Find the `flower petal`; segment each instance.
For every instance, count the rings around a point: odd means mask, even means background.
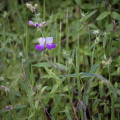
[[[56,44],[54,43],[52,43],[52,48],[56,48]]]
[[[43,45],[40,46],[39,44],[38,50],[41,51],[43,50],[45,46]]]
[[[52,44],[47,44],[46,46],[48,50],[52,49]]]
[[[34,26],[34,23],[33,22],[29,20],[28,23],[30,26]]]
[[[35,27],[39,27],[39,24],[37,23],[35,23]]]
[[[46,37],[46,44],[50,44],[53,43],[53,37]]]
[[[41,45],[45,45],[45,38],[40,37],[38,40],[40,44]]]
[[[35,47],[35,49],[38,49],[40,45],[38,43]]]
[[[41,51],[43,50],[45,46],[43,45],[37,44],[35,47],[35,49],[37,49]]]

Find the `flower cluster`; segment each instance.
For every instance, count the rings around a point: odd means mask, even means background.
[[[98,35],[100,33],[99,30],[93,30],[93,32],[91,32],[95,35]]]
[[[33,26],[37,28],[40,28],[46,25],[46,22],[39,23],[35,22],[29,20],[28,23],[30,26]]]
[[[104,61],[103,59],[101,63],[104,65],[104,68],[108,66],[112,63],[112,59],[111,56],[108,60],[105,55],[104,57]]]
[[[10,91],[9,88],[2,85],[0,86],[6,93]]]
[[[33,6],[32,4],[26,3],[27,8],[29,9],[33,12],[35,12],[35,11],[38,7],[38,5],[36,4]]]
[[[13,106],[11,105],[7,106],[5,106],[5,110],[10,111],[8,110],[13,110]]]
[[[46,39],[41,37],[38,39],[39,42],[40,43],[35,46],[35,49],[37,49],[41,51],[45,48],[45,46],[46,44],[46,48],[49,50],[53,48],[56,48],[56,44],[54,43],[53,42],[53,37],[46,37]]]
[[[53,48],[56,48],[56,44],[54,43],[53,42],[53,37],[49,37],[43,38],[41,37],[38,39],[39,42],[40,43],[35,46],[35,49],[39,49],[37,50],[42,51],[45,47],[49,50]],[[40,28],[46,25],[46,22],[38,23],[39,22],[34,22],[30,20],[29,19],[28,24],[31,26],[33,26],[37,28]],[[35,11],[37,8],[38,7],[36,3],[34,6],[30,4],[27,3],[26,5],[28,9],[29,8],[32,12],[36,12]]]

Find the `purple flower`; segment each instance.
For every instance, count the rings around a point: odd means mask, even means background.
[[[9,110],[11,108],[9,106],[5,106],[5,110]]]
[[[34,22],[29,20],[28,23],[30,26],[34,26],[34,27],[38,28],[42,27],[46,25],[46,22],[40,23]]]
[[[56,47],[55,43],[53,43],[53,37],[47,37],[46,40],[46,45],[47,49],[57,48]]]
[[[35,46],[35,49],[37,49],[41,51],[44,49],[45,45],[47,46],[45,47],[49,50],[53,48],[56,48],[56,44],[54,43],[53,42],[53,37],[46,37],[46,41],[45,38],[39,38],[38,40],[39,42],[40,43]],[[45,42],[46,42],[46,43],[45,44]]]
[[[34,22],[33,22],[29,20],[28,23],[30,26],[34,26]]]
[[[37,49],[41,51],[44,49],[45,45],[45,38],[42,38],[42,37],[38,39],[39,43],[39,45],[38,43],[35,47],[35,49]]]
[[[13,110],[13,106],[11,105],[7,106],[5,106],[5,110],[9,111],[7,110]]]
[[[37,24],[36,22],[34,26],[38,28],[39,26],[38,22]]]

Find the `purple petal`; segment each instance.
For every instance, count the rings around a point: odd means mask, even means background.
[[[42,25],[45,26],[46,24],[46,22],[43,22]]]
[[[52,48],[56,48],[56,44],[54,43],[52,43]]]
[[[38,50],[42,51],[43,50],[45,46],[43,45],[40,46],[39,44]]]
[[[47,44],[46,46],[48,50],[52,49],[52,44]]]
[[[35,27],[39,27],[39,24],[37,23],[36,22]]]
[[[38,43],[35,47],[35,49],[38,49],[40,45]]]
[[[29,20],[28,23],[30,26],[34,26],[34,23],[33,22]]]
[[[35,47],[35,49],[37,49],[41,51],[43,50],[45,46],[43,45],[37,44]]]

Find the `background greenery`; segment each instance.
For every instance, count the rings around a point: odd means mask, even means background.
[[[120,24],[119,26],[120,18],[120,0],[47,0],[0,0],[0,77],[0,120],[48,120],[50,119],[55,120],[109,120],[120,120]],[[35,50],[35,46],[37,43],[37,38],[42,37],[47,37],[50,36],[54,36],[54,41],[58,47],[49,51],[46,49],[42,52]],[[31,20],[36,21],[36,16],[40,22],[46,21],[47,25],[41,29],[37,29],[28,25],[26,21]],[[25,3],[38,4],[38,9],[35,15],[25,6]],[[13,109],[6,110],[5,106],[9,106],[12,105]],[[99,34],[94,34],[94,30],[98,30]],[[43,31],[43,35],[41,34],[41,30]]]

